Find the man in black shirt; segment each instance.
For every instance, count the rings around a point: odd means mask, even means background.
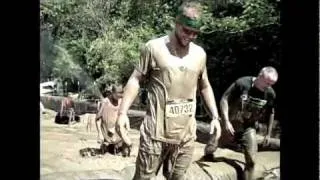
[[[256,128],[258,122],[268,121],[268,131],[263,143],[268,146],[274,118],[274,101],[276,96],[272,86],[277,82],[278,74],[275,68],[269,66],[261,69],[257,77],[249,76],[242,77],[235,81],[224,93],[220,102],[222,125],[223,128],[227,134],[231,135],[233,141],[240,145],[244,152],[246,164],[245,167],[245,179],[249,180],[253,179],[255,156],[257,151]],[[211,154],[216,150],[218,142],[214,142],[214,134],[212,134],[208,143],[205,148],[205,155]]]

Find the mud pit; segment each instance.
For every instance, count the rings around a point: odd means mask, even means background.
[[[97,134],[93,119],[91,122],[92,130],[87,132],[87,115],[81,116],[81,122],[75,124],[70,127],[68,125],[54,124],[55,111],[46,110],[47,113],[43,115],[40,123],[41,127],[40,132],[40,175],[42,180],[64,179],[68,180],[77,179],[122,179],[127,180],[133,177],[135,162],[138,150],[139,137],[139,133],[138,129],[142,118],[130,118],[131,127],[130,136],[133,142],[133,147],[131,156],[125,158],[120,155],[114,155],[107,153],[101,156],[86,157],[82,157],[79,152],[83,148],[99,148],[100,146],[97,142],[96,136]],[[244,158],[242,154],[228,149],[223,149],[219,148],[215,154],[219,162],[202,162],[201,159],[205,144],[197,142],[195,152],[193,158],[194,161],[187,173],[187,179],[210,179],[233,180],[240,179],[239,174],[243,166]],[[259,152],[258,156],[257,173],[257,177],[262,177],[262,173],[266,171],[279,166],[280,152]],[[160,172],[156,179],[164,179]],[[279,171],[273,171],[274,174]],[[223,160],[226,158],[230,160]]]

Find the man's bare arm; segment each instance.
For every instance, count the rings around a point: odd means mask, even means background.
[[[268,114],[269,115],[267,115],[269,119],[267,133],[265,136],[263,143],[264,146],[268,146],[270,142],[270,139],[273,125],[274,119],[274,108],[272,108]]]
[[[216,103],[213,91],[211,86],[207,77],[207,75],[204,75],[204,77],[200,79],[199,85],[199,89],[201,96],[202,96],[206,106],[213,120],[214,119],[218,119],[219,115],[218,114]]]
[[[127,85],[125,87],[122,102],[120,106],[119,113],[120,114],[127,114],[128,111],[134,100],[138,94],[138,93],[140,86],[140,82],[142,79],[142,75],[139,71],[135,70],[134,71],[128,81]]]
[[[102,114],[104,106],[104,102],[103,101],[100,105],[98,113],[96,114],[96,118],[94,119],[99,120],[101,117],[102,119]]]
[[[99,117],[99,119],[96,119],[95,122],[98,135],[97,136],[98,143],[102,143],[101,142],[99,142],[103,140],[102,136],[102,132],[101,127],[102,121]]]
[[[220,107],[221,111],[222,121],[225,123],[229,122],[229,107],[228,100],[230,95],[235,88],[235,83],[231,84],[229,88],[225,91],[221,99],[220,103]]]
[[[272,129],[274,120],[274,110],[275,112],[274,108],[272,108],[271,113],[269,116],[268,130],[267,135],[270,136],[271,136]]]
[[[221,114],[223,123],[229,122],[229,118],[228,114],[229,110],[229,106],[228,103],[226,95],[225,97],[224,95],[221,99],[220,104]]]
[[[98,143],[102,143],[100,142],[99,141],[101,141],[103,139],[102,134],[101,126],[102,122],[102,115],[105,103],[102,100],[101,102],[98,113],[96,114],[95,121],[96,127],[98,134],[97,139],[98,139]]]
[[[203,73],[200,79],[199,80],[199,89],[201,96],[202,96],[208,111],[212,118],[212,120],[210,124],[210,130],[209,134],[216,134],[215,139],[216,141],[220,138],[221,134],[221,128],[219,120],[219,116],[218,112],[214,95],[212,88],[208,79],[206,68],[205,68]]]
[[[130,146],[132,145],[131,141],[127,133],[127,132],[130,127],[129,120],[127,114],[129,109],[138,93],[140,86],[140,82],[142,79],[142,73],[136,70],[134,70],[134,71],[129,79],[127,84],[124,90],[124,93],[122,101],[120,106],[118,119],[117,121],[116,128],[120,136],[127,145]]]
[[[230,122],[229,117],[229,98],[231,94],[235,92],[236,88],[236,84],[234,83],[229,86],[229,87],[224,93],[222,97],[220,102],[220,106],[222,117],[222,123],[226,131],[230,133],[232,135],[234,135],[235,130]]]

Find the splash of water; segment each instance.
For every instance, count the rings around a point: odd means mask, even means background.
[[[53,61],[54,67],[53,71],[57,72],[64,78],[70,78],[74,81],[76,79],[78,80],[77,84],[79,85],[81,84],[85,85],[83,89],[82,88],[80,94],[89,91],[87,90],[91,90],[91,94],[92,94],[101,98],[103,98],[102,93],[99,89],[98,84],[94,79],[94,78],[89,75],[84,68],[83,69],[79,63],[80,62],[75,61],[70,54],[67,49],[62,46],[48,41],[45,45],[47,45],[48,44],[52,46],[49,48],[54,48],[57,52],[57,53],[53,59],[47,59]],[[48,58],[48,54],[42,57],[44,58]],[[62,59],[57,59],[60,58]]]

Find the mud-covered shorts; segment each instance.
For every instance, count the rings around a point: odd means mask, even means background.
[[[192,139],[183,144],[177,145],[165,143],[158,141],[152,142],[158,145],[155,146],[161,147],[161,154],[156,154],[144,151],[140,149],[138,153],[138,156],[136,160],[136,169],[135,173],[134,180],[141,180],[150,179],[156,176],[162,164],[163,166],[163,174],[167,179],[171,179],[180,180],[185,179],[185,175],[188,168],[191,163],[194,150],[194,140]]]

